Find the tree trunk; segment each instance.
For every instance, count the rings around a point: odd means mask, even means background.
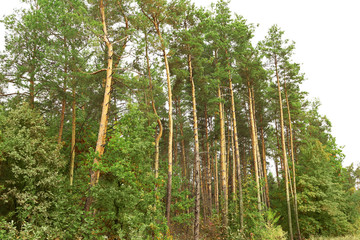
[[[76,96],[75,87],[73,87],[72,93],[73,97],[72,110],[72,129],[71,148],[71,153],[70,172],[70,186],[74,185],[73,184],[74,167],[75,155],[76,134]]]
[[[284,173],[285,179],[286,195],[288,211],[289,230],[290,238],[292,240],[293,238],[292,222],[291,215],[291,209],[290,202],[289,189],[288,168],[287,158],[286,153],[286,149],[284,131],[284,120],[283,113],[282,100],[281,93],[279,76],[277,66],[277,58],[275,55],[275,68],[277,81],[277,85],[279,97],[279,104],[280,116],[281,134],[281,138],[282,150],[284,163],[285,175]]]
[[[166,212],[166,216],[168,225],[170,225],[171,198],[172,178],[172,159],[173,134],[173,130],[172,103],[172,91],[170,77],[170,73],[168,61],[164,42],[160,29],[158,23],[159,25],[158,19],[155,18],[157,17],[153,17],[153,23],[158,35],[161,44],[166,71],[167,80],[168,96],[168,109],[169,125],[169,129],[168,152],[168,174],[167,189]]]
[[[232,80],[230,71],[230,69],[228,73],[229,75],[229,85],[231,98],[231,102],[232,122],[233,131],[234,143],[234,147],[233,151],[235,154],[235,158],[237,163],[238,181],[239,190],[240,208],[240,226],[242,230],[243,228],[243,201],[242,184],[241,175],[239,145],[237,130],[237,125],[236,116],[235,105],[233,89]]]
[[[212,189],[211,182],[212,184],[211,177],[211,166],[210,151],[210,147],[208,139],[208,122],[207,109],[207,105],[205,105],[205,130],[206,144],[207,168],[207,188],[208,194],[209,212],[210,217],[212,213]]]
[[[257,192],[257,206],[259,211],[262,211],[261,201],[260,186],[259,179],[258,160],[257,152],[256,139],[257,138],[255,128],[255,123],[253,111],[252,93],[251,91],[250,82],[248,78],[248,91],[249,107],[250,123],[251,127],[252,145],[252,150],[254,161],[254,168],[256,184]]]
[[[185,145],[185,141],[183,127],[183,121],[180,121],[180,126],[181,142],[181,152],[182,162],[181,160],[183,168],[186,169],[186,156]],[[182,114],[180,104],[180,99],[178,99],[179,115],[182,120]],[[186,175],[186,172],[185,173]]]
[[[157,179],[159,175],[159,143],[162,136],[163,129],[161,121],[159,116],[158,116],[155,104],[155,102],[153,94],[153,89],[151,72],[150,65],[148,50],[147,38],[147,34],[145,30],[146,57],[147,65],[147,69],[149,81],[149,85],[151,97],[151,103],[153,111],[157,119],[157,123],[159,128],[159,131],[155,138],[155,178]]]
[[[217,143],[215,139],[215,152],[214,156],[215,174],[215,190],[214,188],[215,202],[216,212],[219,213],[219,182],[218,165],[217,152],[216,147],[217,149]]]
[[[198,128],[197,117],[196,98],[194,80],[193,82],[192,68],[191,55],[188,55],[188,60],[189,76],[192,88],[193,117],[194,121],[193,126],[194,126],[195,156],[195,201],[194,222],[194,240],[198,240],[200,235],[200,162],[199,147]]]
[[[269,190],[267,175],[267,171],[266,154],[265,142],[264,135],[264,130],[262,125],[260,128],[260,133],[262,145],[262,157],[263,167],[265,183],[265,188],[266,200],[266,204],[267,208],[270,208]],[[261,120],[262,122],[262,118],[261,116]]]
[[[103,30],[104,34],[103,39],[108,49],[106,77],[104,99],[102,105],[102,110],[99,128],[98,137],[95,150],[100,158],[104,151],[104,147],[106,136],[107,127],[108,119],[108,115],[110,103],[110,98],[112,82],[113,64],[113,47],[111,42],[109,41],[107,29],[105,15],[105,11],[104,7],[103,0],[100,0],[100,8]],[[100,175],[100,171],[96,170],[91,172],[90,187],[93,187],[98,182]],[[90,196],[86,198],[85,211],[89,211],[92,203],[92,199]],[[94,158],[93,163],[96,164],[98,163],[100,159]]]
[[[223,227],[226,228],[228,224],[228,196],[226,176],[226,155],[225,124],[223,108],[223,104],[221,101],[219,104],[220,127],[220,133],[221,137],[220,142],[220,156],[221,178],[221,185],[223,194],[222,199],[223,204],[222,215]],[[218,96],[220,100],[222,99],[221,90],[219,85],[218,90]]]
[[[290,105],[288,97],[286,84],[286,80],[284,77],[284,88],[287,106],[288,114],[289,127],[290,139],[290,151],[292,163],[293,178],[293,182],[294,202],[294,208],[295,218],[297,229],[298,238],[301,239],[301,234],[298,216],[297,196],[296,181],[295,161],[294,158],[294,149],[292,129],[292,123],[290,109]]]

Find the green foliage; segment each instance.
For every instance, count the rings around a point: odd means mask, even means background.
[[[162,186],[163,182],[163,178],[155,179],[153,169],[153,158],[154,146],[153,142],[154,126],[149,126],[147,120],[142,112],[140,112],[136,106],[129,106],[129,110],[113,128],[110,134],[110,139],[103,157],[99,165],[95,167],[101,171],[102,176],[102,180],[92,191],[93,196],[96,200],[93,205],[94,209],[98,209],[94,220],[99,224],[97,231],[101,234],[105,234],[109,236],[118,236],[125,239],[146,239],[152,236],[159,236],[166,233],[167,228],[165,222],[162,203],[156,199],[161,199],[164,194],[163,189],[159,187],[154,191],[157,186]],[[90,159],[93,159],[94,155],[89,155]]]
[[[61,179],[59,172],[64,163],[59,153],[58,145],[51,139],[46,136],[47,129],[44,121],[37,111],[31,110],[27,104],[22,104],[16,109],[5,112],[1,111],[1,122],[2,136],[0,141],[1,157],[0,173],[1,177],[0,181],[3,188],[1,191],[1,200],[2,208],[1,214],[6,216],[6,221],[13,220],[15,225],[19,229],[28,228],[29,224],[39,227],[45,226],[54,220],[51,216],[52,212],[56,210],[54,202],[56,195],[56,188],[59,184]]]
[[[338,176],[338,166],[333,163],[332,154],[328,152],[326,147],[317,140],[312,140],[302,146],[298,169],[299,169],[298,182],[299,196],[298,194],[300,223],[304,236],[308,236],[316,234],[330,236],[343,235],[355,231],[348,215],[354,210],[349,210],[347,204],[351,203],[349,194]],[[335,149],[331,152],[337,151]]]

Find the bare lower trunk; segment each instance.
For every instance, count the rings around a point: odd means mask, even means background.
[[[220,155],[221,177],[221,185],[223,194],[222,199],[223,204],[222,215],[223,220],[222,218],[224,228],[226,228],[228,224],[228,196],[226,176],[226,145],[225,140],[225,125],[223,109],[223,104],[221,101],[219,104],[220,127],[220,133],[221,137],[220,142]],[[222,99],[221,90],[219,85],[218,90],[218,96],[220,100]]]
[[[243,227],[243,204],[242,183],[241,176],[240,161],[240,157],[239,144],[237,130],[237,122],[236,117],[235,104],[233,88],[231,75],[229,70],[228,75],[229,73],[229,84],[231,99],[231,103],[232,123],[233,131],[234,145],[234,149],[233,151],[235,155],[235,161],[237,162],[238,170],[237,168],[238,174],[238,183],[239,189],[240,209],[240,224],[241,230]],[[235,169],[235,164],[233,166]],[[235,182],[234,180],[234,184],[235,186]]]
[[[290,109],[290,105],[288,97],[286,84],[286,80],[284,78],[284,87],[286,100],[288,113],[289,128],[290,138],[290,153],[292,162],[293,182],[294,203],[294,208],[295,218],[297,229],[298,238],[301,239],[301,234],[298,216],[297,196],[296,181],[295,161],[294,158],[294,148],[293,139],[294,139],[292,131],[292,123]]]
[[[267,208],[270,208],[269,189],[267,175],[267,170],[266,155],[265,142],[264,135],[264,131],[263,126],[261,126],[260,131],[262,146],[262,157],[263,167],[265,183],[265,187],[266,203]]]
[[[212,177],[211,176],[211,166],[210,151],[210,147],[208,139],[208,125],[207,108],[205,104],[205,128],[206,144],[207,168],[207,186],[208,196],[209,210],[209,214],[211,217],[212,205],[212,190],[211,181]]]
[[[284,172],[285,180],[286,195],[288,210],[288,215],[289,229],[290,239],[292,240],[293,238],[292,222],[291,215],[291,209],[290,202],[289,189],[288,168],[287,158],[286,153],[286,149],[284,131],[284,121],[282,103],[281,91],[280,87],[280,83],[277,66],[277,59],[275,55],[275,66],[277,82],[277,85],[279,97],[280,118],[281,132],[281,141],[284,164],[284,166],[285,174]]]
[[[188,64],[190,80],[192,88],[192,94],[193,112],[193,116],[194,124],[193,122],[194,130],[195,152],[195,201],[194,222],[194,240],[198,240],[200,236],[200,162],[199,147],[198,128],[197,117],[196,98],[194,80],[193,82],[192,68],[191,55],[188,55]]]
[[[217,149],[217,143],[215,140],[215,152],[214,157],[215,173],[214,172],[215,178],[215,190],[214,188],[215,202],[216,212],[219,213],[219,182],[218,165],[217,152],[216,147]]]
[[[251,93],[250,82],[248,78],[248,91],[249,107],[250,123],[251,127],[252,145],[252,150],[254,162],[254,168],[256,184],[257,192],[257,206],[259,211],[263,210],[262,209],[261,202],[260,185],[259,178],[259,173],[257,147],[256,141],[257,135],[256,137],[255,123],[253,111],[252,92]]]
[[[71,153],[70,172],[70,186],[74,185],[73,184],[74,166],[75,156],[75,152],[76,134],[76,96],[75,87],[73,87],[73,94],[72,113],[72,129],[71,148]]]

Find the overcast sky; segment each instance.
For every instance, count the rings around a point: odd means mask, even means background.
[[[271,26],[276,23],[285,33],[286,38],[295,41],[296,45],[294,61],[302,64],[302,70],[305,74],[307,80],[303,83],[302,90],[309,92],[310,99],[318,98],[322,104],[320,113],[327,116],[332,123],[332,132],[339,145],[345,146],[344,151],[346,155],[344,165],[359,164],[360,160],[359,154],[356,149],[360,148],[360,105],[360,30],[360,0],[354,0],[270,0],[232,0],[230,7],[231,11],[243,16],[249,23],[260,24],[255,33],[255,40],[262,40]],[[199,6],[208,6],[215,0],[192,0]]]
[[[285,31],[285,37],[296,42],[294,61],[302,64],[302,70],[306,75],[307,80],[303,84],[303,90],[309,92],[310,99],[318,98],[322,104],[320,112],[328,117],[332,123],[332,134],[336,137],[338,145],[344,145],[345,161],[345,167],[353,162],[356,166],[360,162],[360,158],[356,149],[359,148],[360,128],[359,100],[360,94],[360,12],[360,0],[354,0],[269,0],[233,0],[230,4],[230,9],[234,12],[245,17],[249,23],[260,24],[255,33],[255,40],[263,39],[271,25],[278,24],[281,29]],[[12,9],[19,6],[19,0],[10,0],[0,8],[0,16],[12,13]],[[0,23],[0,50],[4,50],[4,28]],[[213,0],[191,0],[199,6],[209,6]]]

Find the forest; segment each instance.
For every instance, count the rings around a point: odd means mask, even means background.
[[[319,113],[319,101],[310,99],[300,86],[306,78],[300,64],[293,61],[296,43],[286,38],[280,26],[272,25],[263,41],[254,42],[255,25],[231,11],[227,0],[219,0],[209,8],[197,7],[189,0],[22,0],[28,6],[0,19],[6,28],[5,49],[0,56],[0,239],[195,239],[305,239],[338,237],[360,234],[360,166],[343,166],[344,155],[331,132],[331,120]]]

